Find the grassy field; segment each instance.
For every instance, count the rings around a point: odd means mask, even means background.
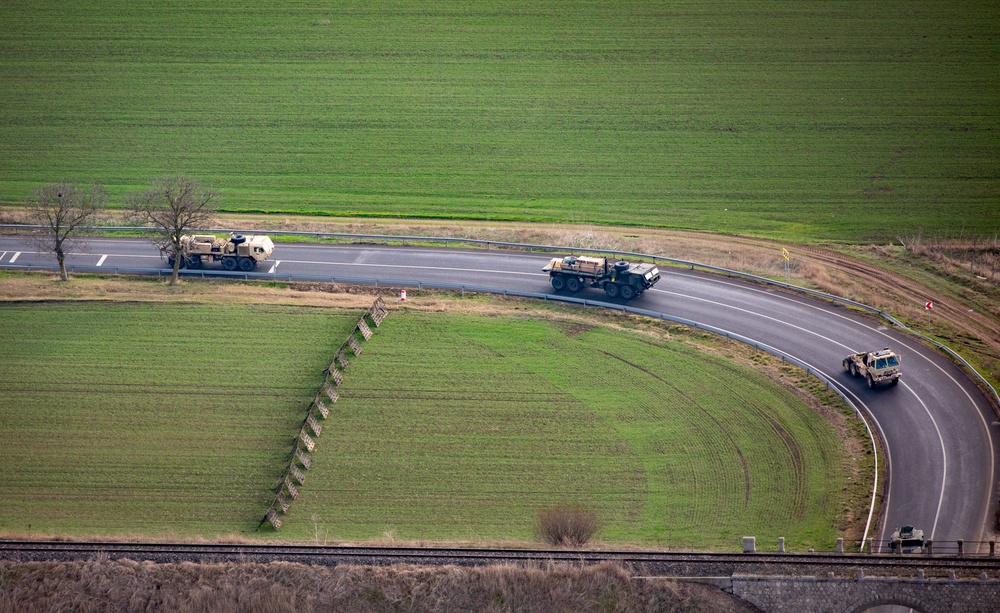
[[[0,466],[5,477],[0,488],[0,530],[19,533],[142,534],[153,536],[211,536],[251,530],[264,512],[294,436],[332,354],[357,319],[351,312],[273,307],[77,303],[73,304],[0,304]]]
[[[242,2],[102,2],[12,3],[0,14],[0,202],[18,203],[38,184],[64,178],[105,183],[115,203],[161,174],[186,173],[223,192],[224,209],[318,214],[633,224],[751,234],[791,240],[884,241],[907,235],[990,236],[1000,232],[1000,90],[995,53],[1000,14],[990,2],[920,0],[746,3],[728,0],[592,2],[282,2],[250,7]]]
[[[770,543],[783,534],[792,546],[830,548],[859,485],[849,483],[852,465],[833,426],[787,391],[745,367],[654,336],[574,322],[400,311],[393,313],[347,370],[341,400],[325,425],[306,484],[276,538],[302,540],[360,540],[531,541],[538,509],[560,503],[580,504],[596,511],[604,526],[599,538],[608,542],[706,549],[733,549],[745,533]],[[273,306],[48,304],[0,305],[0,466],[7,477],[0,486],[0,531],[16,533],[133,534],[188,536],[253,535],[312,392],[358,312]]]

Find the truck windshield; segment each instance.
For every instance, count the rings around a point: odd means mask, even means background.
[[[883,358],[878,358],[876,361],[876,369],[882,369],[892,367],[900,365],[896,356],[890,356]]]

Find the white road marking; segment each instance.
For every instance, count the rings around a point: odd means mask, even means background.
[[[771,351],[786,355],[798,360],[816,373],[820,373],[836,387],[840,389],[847,395],[853,397],[856,407],[862,407],[881,435],[882,440],[886,440],[885,433],[882,427],[868,405],[861,400],[853,391],[834,378],[834,375],[819,368],[802,358],[779,350],[772,346],[755,339],[748,338],[760,347],[764,347]],[[875,469],[870,507],[868,515],[868,525],[865,530],[866,538],[873,514],[878,488],[878,450],[873,448]],[[887,466],[891,466],[891,454],[888,446],[886,444]],[[720,329],[724,333],[732,335],[737,333],[724,329]],[[867,429],[871,432],[866,420],[862,417]],[[886,506],[888,509],[888,491],[886,497]],[[944,489],[942,486],[942,500]]]
[[[963,393],[979,415],[987,434],[992,457],[995,453],[992,436],[985,418],[968,391],[949,373],[940,366],[918,351],[914,350],[914,353],[950,379]],[[770,320],[777,321],[815,335],[821,338],[827,338],[810,330],[799,328],[785,321],[736,307],[665,290],[659,290],[653,288],[649,291],[655,291],[684,297],[689,299],[700,300],[714,304],[731,308],[749,313]],[[947,458],[946,447],[938,424],[928,407],[915,391],[904,383],[903,386],[916,398],[930,418],[938,436],[942,452],[944,466],[947,467]],[[753,292],[762,293],[813,309],[820,310],[829,315],[859,323],[841,314],[835,313],[801,301],[795,298],[753,288],[748,289]],[[946,469],[943,474],[938,506],[932,526],[930,535],[931,539],[938,524],[945,494],[947,476]],[[893,340],[891,336],[883,331],[861,323],[862,327],[867,327],[874,332],[880,335]],[[719,281],[720,284],[746,289],[742,286],[724,281]],[[993,482],[995,467],[991,465],[989,483]],[[889,495],[887,491],[885,507],[889,509]],[[889,526],[883,526],[884,530],[888,530]],[[873,417],[872,412],[868,411],[869,416]],[[986,523],[984,516],[983,527]],[[853,353],[855,349],[848,349]],[[981,532],[986,532],[984,527]],[[891,466],[891,458],[888,465]],[[904,347],[908,344],[904,342]]]
[[[754,316],[776,322],[795,329],[818,337],[832,344],[842,347],[852,353],[853,349],[831,338],[824,336],[809,329],[789,323],[788,321],[765,315],[755,311],[734,306],[724,303],[665,290],[656,290],[654,287],[651,291],[657,291],[661,293],[682,297],[690,300],[708,303],[713,305],[727,308],[745,313]]]
[[[102,256],[98,262],[97,262],[96,266],[101,267],[108,256],[106,255],[102,255]]]
[[[947,458],[946,447],[939,427],[932,413],[920,397],[905,383],[905,382],[901,382],[903,386],[914,395],[932,421],[938,436],[941,447],[943,460],[942,480],[941,491],[933,525],[932,526],[929,538],[933,539],[937,524],[940,517],[941,509],[945,495],[945,486],[947,479]]]
[[[16,252],[12,257],[9,262],[10,263],[14,263],[21,254],[21,252]]]
[[[3,257],[5,257],[6,256],[8,252],[6,251],[1,254],[0,255],[0,261],[2,261]]]
[[[277,260],[267,273],[270,274],[274,273],[276,269],[281,262],[281,260]]]
[[[432,266],[400,265],[392,264],[393,265],[359,263],[288,260],[281,260],[297,264],[323,265],[334,266],[355,266],[369,268],[385,268],[448,271],[485,273],[503,275],[538,276],[549,276],[545,273],[523,272],[517,272],[489,269],[455,268]]]

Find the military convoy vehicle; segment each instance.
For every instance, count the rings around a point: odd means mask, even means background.
[[[219,238],[214,235],[182,235],[180,242],[180,267],[197,269],[208,263],[219,262],[226,271],[233,271],[237,269],[247,272],[255,270],[260,263],[268,259],[273,252],[274,244],[267,235],[243,235],[231,233],[227,238]],[[168,255],[168,264],[173,267],[175,259],[175,255]]]
[[[899,357],[887,347],[881,350],[852,354],[843,359],[843,368],[854,377],[864,377],[869,387],[873,388],[880,384],[887,383],[893,385],[897,385],[901,376]]]
[[[552,287],[557,291],[565,291],[576,293],[586,286],[603,289],[610,298],[620,297],[625,300],[631,300],[654,285],[661,278],[656,265],[644,263],[631,263],[623,261],[612,262],[607,258],[567,256],[560,258],[553,258],[542,270],[550,274]]]
[[[890,551],[894,553],[922,553],[927,543],[925,539],[923,530],[915,529],[913,526],[907,525],[899,528],[893,533],[889,543]]]

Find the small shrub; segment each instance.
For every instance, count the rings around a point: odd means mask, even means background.
[[[550,508],[544,508],[539,511],[537,528],[539,536],[546,542],[554,546],[579,547],[587,543],[599,529],[599,523],[595,512],[579,506],[557,506]]]

